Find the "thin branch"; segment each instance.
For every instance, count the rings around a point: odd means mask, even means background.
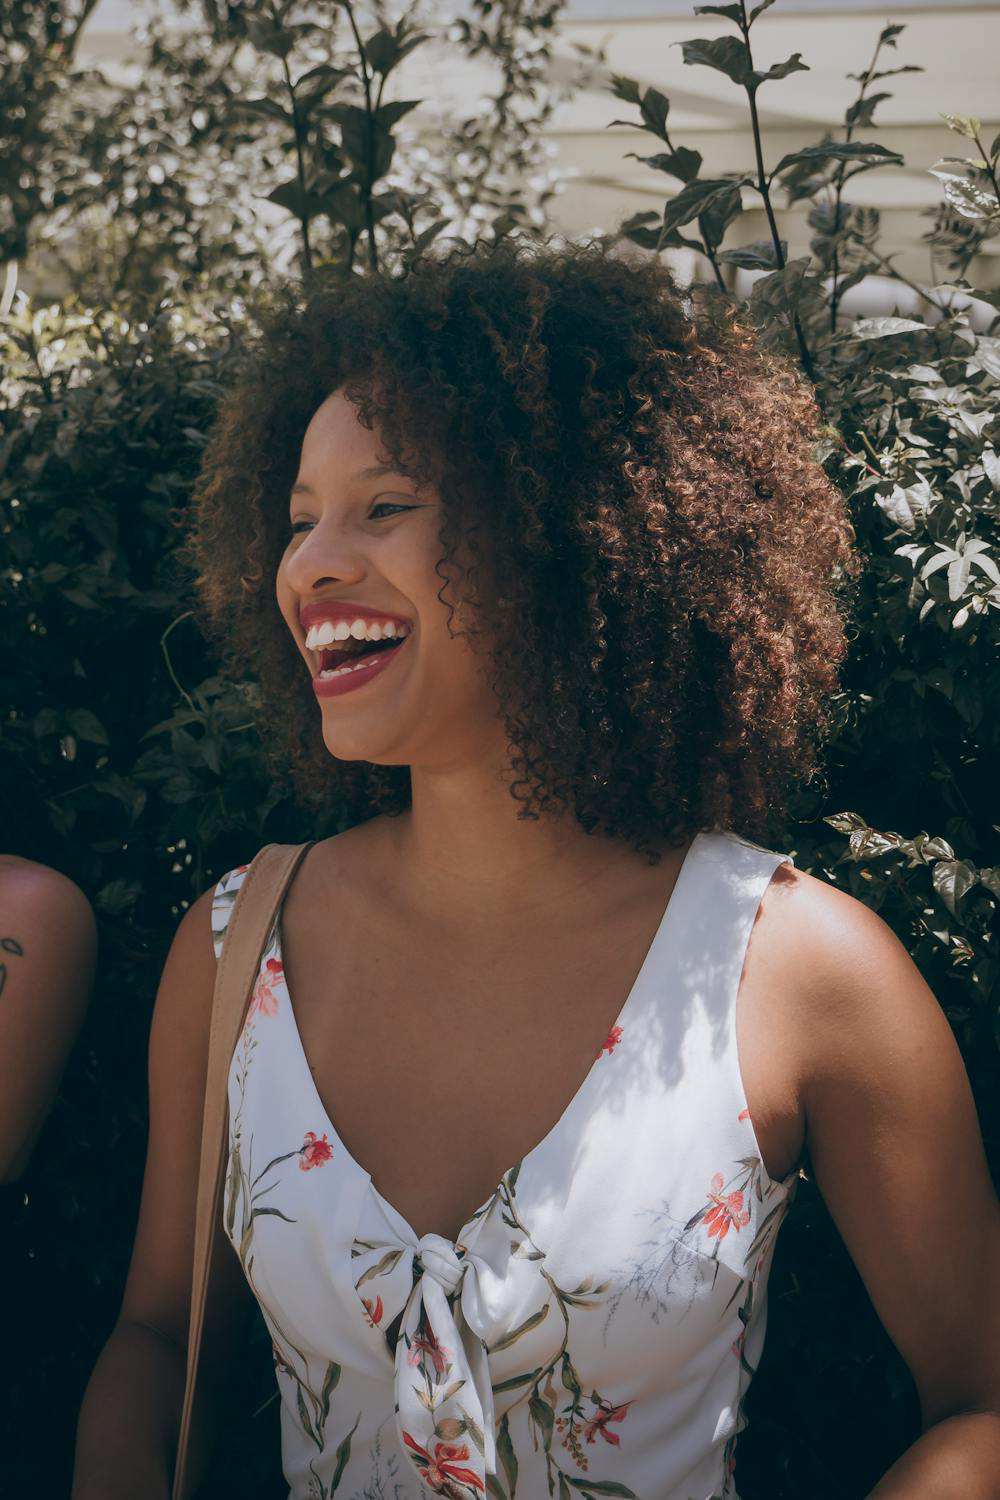
[[[757,188],[763,201],[773,243],[777,270],[782,271],[785,266],[780,237],[770,197],[769,184],[764,167],[760,124],[756,104],[756,86],[751,82],[744,85],[749,104],[758,177]],[[814,385],[818,384],[818,376],[797,310],[789,312],[799,348],[802,363],[809,378]],[[745,0],[740,0],[741,14],[740,28],[743,34],[749,67],[752,73],[753,65],[750,37],[751,23],[747,16]]]
[[[351,0],[342,0],[357,45],[364,91],[366,114],[366,180],[363,193],[368,241],[370,271],[376,274],[379,270],[372,196],[374,181],[374,116],[371,92],[371,79],[363,43],[358,28]]]

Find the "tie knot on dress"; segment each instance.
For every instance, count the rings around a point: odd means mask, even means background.
[[[467,1269],[468,1262],[464,1258],[464,1250],[459,1253],[452,1242],[437,1234],[429,1233],[423,1236],[418,1243],[415,1257],[425,1276],[429,1277],[438,1284],[448,1297],[457,1292]]]

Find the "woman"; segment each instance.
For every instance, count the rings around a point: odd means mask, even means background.
[[[761,1349],[767,1274],[775,1236],[805,1153],[880,1314],[918,1383],[927,1430],[874,1491],[880,1500],[1000,1495],[1000,1230],[966,1078],[946,1021],[902,947],[875,914],[760,846],[789,782],[808,774],[845,640],[837,595],[853,567],[843,503],[810,454],[815,404],[793,375],[723,317],[694,329],[667,269],[589,248],[457,252],[418,264],[404,280],[354,282],[274,312],[242,388],[225,402],[198,491],[200,580],[209,614],[239,665],[258,664],[264,719],[284,742],[301,795],[345,810],[346,830],[310,848],[270,938],[230,1073],[229,1252],[215,1269],[204,1358],[216,1393],[254,1295],[273,1338],[291,1497],[633,1496],[657,1500],[730,1497],[741,1400]],[[137,1238],[120,1321],[95,1369],[80,1422],[76,1500],[147,1500],[167,1493],[183,1378],[198,1140],[214,967],[242,871],[233,871],[184,918],[166,967],[151,1034],[151,1139]],[[203,1463],[212,1429],[210,1391],[200,1409]]]

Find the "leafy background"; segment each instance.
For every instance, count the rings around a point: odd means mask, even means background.
[[[144,1147],[146,1042],[156,978],[179,914],[212,880],[263,843],[336,831],[340,814],[308,827],[271,774],[253,728],[253,684],[224,681],[193,620],[190,582],[179,554],[187,497],[217,400],[239,371],[247,334],[281,281],[396,273],[443,235],[489,239],[547,234],[554,183],[540,134],[567,85],[549,82],[561,0],[475,0],[465,21],[447,23],[428,5],[305,4],[185,3],[189,28],[171,33],[154,17],[137,33],[145,61],[137,87],[124,91],[75,61],[79,32],[95,0],[28,0],[0,17],[0,258],[32,270],[33,295],[8,290],[0,331],[0,499],[3,505],[3,638],[12,702],[0,730],[6,847],[64,870],[91,896],[101,921],[102,963],[90,1014],[49,1123],[23,1182],[3,1189],[2,1284],[9,1289],[6,1398],[0,1409],[0,1476],[6,1493],[68,1493],[75,1419],[85,1379],[116,1315],[135,1221]],[[942,1003],[966,1059],[994,1172],[1000,1143],[997,748],[1000,735],[1000,338],[994,334],[1000,291],[964,279],[979,246],[1000,232],[999,138],[988,144],[978,121],[948,114],[958,154],[933,168],[943,194],[922,238],[950,280],[917,290],[923,317],[844,318],[843,294],[874,271],[906,280],[879,250],[878,212],[845,201],[849,179],[900,159],[869,137],[897,61],[901,25],[880,30],[842,125],[771,164],[756,112],[757,91],[808,65],[798,53],[765,71],[755,67],[753,25],[766,4],[695,7],[731,21],[732,35],[684,43],[684,62],[722,72],[745,99],[757,170],[703,177],[701,156],[673,136],[666,95],[615,77],[618,109],[650,136],[648,163],[664,174],[664,206],[606,230],[626,255],[695,246],[709,272],[692,299],[727,297],[727,265],[756,273],[742,307],[766,343],[797,358],[823,409],[820,456],[849,498],[866,565],[824,778],[801,790],[773,844],[882,913],[903,940]],[[917,1431],[916,1397],[807,1174],[778,1245],[768,1342],[737,1464],[743,1500],[862,1497]],[[450,44],[495,65],[496,92],[475,119],[453,121],[433,150],[418,140],[390,80],[407,54],[447,26]],[[234,1427],[205,1493],[245,1500],[279,1493],[275,1407],[267,1349],[258,1329],[233,1391]],[[810,253],[789,261],[776,204],[809,202]],[[739,216],[759,201],[770,238],[740,245]]]

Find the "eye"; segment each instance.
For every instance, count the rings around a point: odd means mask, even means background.
[[[316,524],[312,521],[304,519],[291,523],[290,530],[292,535],[299,535]]]
[[[417,507],[391,502],[376,502],[372,507],[372,516],[375,511],[387,508],[398,511],[405,511],[414,509]],[[383,517],[375,519],[385,519]]]

